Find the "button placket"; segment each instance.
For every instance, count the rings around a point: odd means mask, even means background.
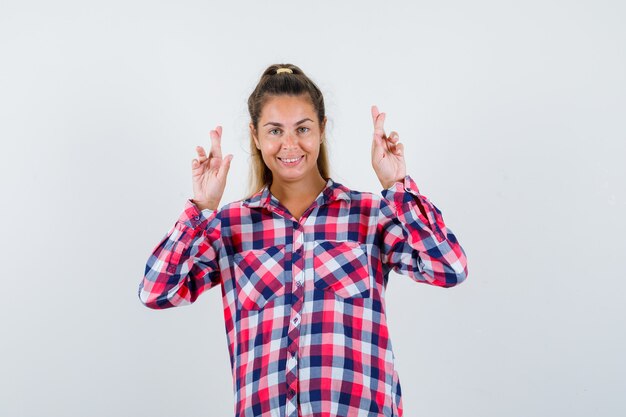
[[[305,264],[302,260],[304,252],[304,233],[301,226],[300,228],[294,229],[294,247],[296,255],[296,259],[300,262],[300,266]],[[294,275],[294,279],[295,287],[294,291],[303,286],[304,278],[304,271],[300,271]]]
[[[293,225],[292,264],[292,300],[291,311],[288,334],[289,344],[287,355],[286,372],[287,416],[297,417],[298,373],[298,346],[299,342],[302,316],[301,316],[304,299],[304,255],[304,226],[295,221]]]

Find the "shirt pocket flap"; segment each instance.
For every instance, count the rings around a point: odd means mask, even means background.
[[[284,266],[285,252],[285,245],[278,245],[260,249],[243,251],[234,255],[235,266],[234,264],[238,307],[247,310],[259,310],[264,308],[267,303],[285,293],[285,270]]]
[[[370,293],[370,276],[367,257],[366,246],[356,241],[321,241],[314,244],[314,284],[316,288],[332,292],[342,298],[368,298]]]

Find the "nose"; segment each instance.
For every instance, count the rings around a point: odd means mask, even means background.
[[[285,149],[295,148],[296,146],[297,140],[292,133],[286,132],[283,136],[282,148]]]

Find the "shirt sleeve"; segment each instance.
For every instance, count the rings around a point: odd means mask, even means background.
[[[395,272],[409,276],[416,281],[442,287],[452,287],[464,281],[468,274],[466,254],[451,229],[446,226],[441,212],[428,198],[421,194],[415,181],[407,174],[404,179],[395,183],[389,188],[383,190],[377,228],[381,250],[381,262]]]
[[[219,255],[221,247],[221,235],[219,211],[208,209],[200,210],[189,198],[185,204],[183,212],[169,231],[154,248],[146,263],[144,276],[139,286],[138,293],[139,298],[144,305],[153,309],[164,309],[193,303],[201,293],[221,283],[221,275],[219,269]]]

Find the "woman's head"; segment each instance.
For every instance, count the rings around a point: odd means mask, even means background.
[[[324,133],[326,120],[323,96],[319,89],[303,72],[299,67],[289,64],[270,65],[264,72],[258,84],[248,99],[248,108],[251,120],[250,125],[250,140],[251,162],[249,195],[255,192],[265,185],[272,183],[273,172],[294,179],[316,168],[323,179],[329,179],[328,157]],[[291,166],[282,159],[304,156],[295,166]]]

